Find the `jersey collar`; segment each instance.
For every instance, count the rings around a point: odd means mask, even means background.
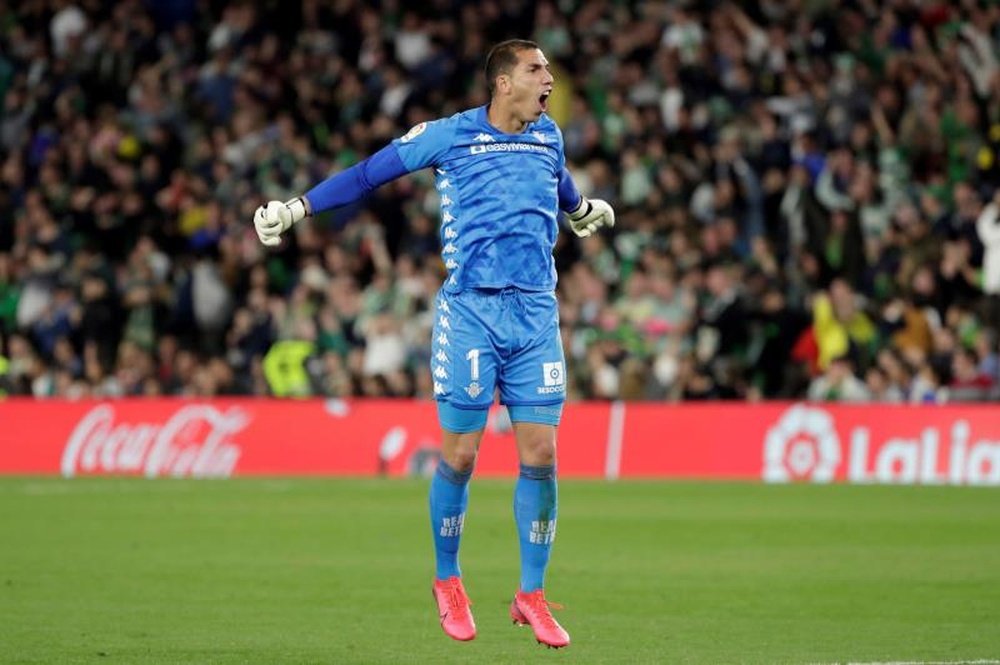
[[[521,136],[531,133],[538,123],[534,122],[528,123],[522,132],[518,134],[508,134],[499,128],[494,126],[489,120],[488,115],[488,110],[489,104],[477,107],[477,120],[490,131],[505,136]]]

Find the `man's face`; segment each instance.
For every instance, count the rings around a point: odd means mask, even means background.
[[[518,62],[509,76],[510,105],[519,120],[523,122],[533,122],[538,120],[542,114],[548,110],[548,97],[551,92],[554,81],[547,60],[540,49],[524,49],[517,52]]]

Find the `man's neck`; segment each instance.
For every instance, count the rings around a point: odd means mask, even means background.
[[[505,133],[510,134],[521,134],[525,129],[528,124],[518,120],[510,111],[505,109],[494,101],[487,108],[487,117],[490,124]]]

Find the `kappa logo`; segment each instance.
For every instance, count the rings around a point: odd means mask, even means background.
[[[797,404],[785,412],[779,420],[766,434],[764,450],[764,466],[761,478],[769,482],[787,482],[795,480],[808,480],[818,483],[827,483],[834,480],[835,472],[841,461],[841,444],[830,413],[820,408]]]
[[[493,136],[489,134],[485,133],[481,133],[475,136],[473,140],[484,143],[488,142],[492,142],[495,140]]]
[[[427,122],[421,122],[410,129],[405,135],[400,138],[400,143],[409,143],[425,131],[427,127]]]

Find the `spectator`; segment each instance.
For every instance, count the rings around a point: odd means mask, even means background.
[[[875,327],[865,313],[858,308],[857,296],[844,280],[836,279],[830,286],[828,292],[817,294],[813,306],[813,330],[817,340],[819,355],[818,360],[820,368],[827,368],[834,358],[839,358],[849,353],[859,358],[866,356],[868,344],[875,339]]]
[[[1000,189],[998,189],[991,203],[984,208],[977,221],[977,228],[978,236],[984,247],[982,286],[983,292],[989,296],[989,319],[993,325],[1000,326]]]
[[[948,386],[948,393],[950,401],[984,401],[995,398],[994,392],[996,384],[994,379],[980,371],[977,357],[974,351],[960,347],[954,354],[952,365],[952,379]]]
[[[876,369],[876,379],[867,385],[854,374],[852,361],[846,356],[840,356],[830,360],[826,370],[822,375],[813,380],[809,387],[808,394],[809,399],[815,401],[848,402],[862,402],[872,399],[872,395],[869,389],[869,385],[873,385],[881,390],[885,391],[885,385],[879,385],[880,378],[880,371]]]

